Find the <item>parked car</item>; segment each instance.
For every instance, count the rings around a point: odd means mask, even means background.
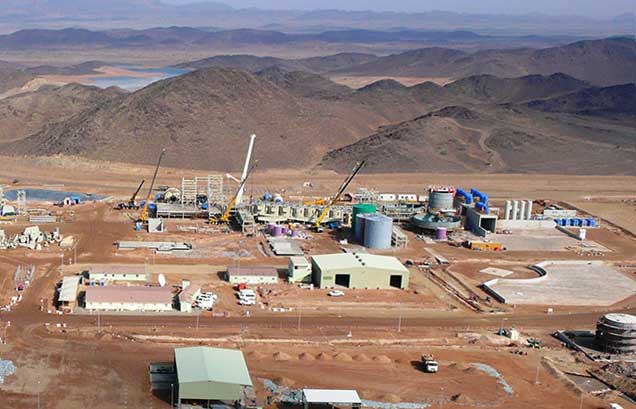
[[[332,297],[341,297],[345,295],[345,293],[343,291],[339,290],[333,290],[329,292],[328,295]]]

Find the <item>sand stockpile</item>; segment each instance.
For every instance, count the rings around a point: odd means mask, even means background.
[[[393,403],[400,403],[401,401],[400,397],[394,394],[385,394],[387,395],[382,395],[381,394],[380,399],[382,402]]]
[[[335,355],[334,358],[337,361],[346,362],[351,361],[353,360],[351,356],[349,354],[345,353],[339,353]]]
[[[390,358],[385,355],[374,356],[373,361],[376,362],[386,364],[392,363],[393,362]]]
[[[266,356],[262,353],[257,351],[251,351],[253,352],[250,352],[246,355],[250,358],[257,359],[262,359]]]
[[[305,352],[303,352],[297,357],[301,360],[308,361],[312,361],[316,359],[315,356],[309,353]]]
[[[295,383],[295,381],[289,378],[285,377],[277,377],[273,379],[274,383],[279,386],[283,386],[288,388],[293,386]]]
[[[334,358],[330,355],[323,352],[322,352],[316,356],[316,359],[323,361],[329,361],[333,359]]]
[[[354,356],[353,359],[358,362],[369,362],[372,360],[368,356],[362,353]]]
[[[275,352],[273,356],[276,361],[287,361],[292,359],[293,358],[289,355],[283,352]]]

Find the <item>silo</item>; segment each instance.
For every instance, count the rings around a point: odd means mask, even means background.
[[[513,203],[511,217],[512,215],[511,220],[517,220],[518,206],[518,201],[514,199]]]
[[[354,224],[354,241],[360,244],[363,244],[364,240],[365,218],[370,214],[368,214],[362,213],[364,214],[360,214],[356,215],[356,220]]]
[[[454,192],[450,191],[442,190],[434,190],[432,189],[429,193],[429,211],[453,209],[454,196]]]
[[[506,200],[505,205],[505,220],[510,220],[511,216],[512,207],[512,203],[510,200]]]
[[[526,210],[526,220],[530,220],[532,217],[533,200],[529,200],[527,201]]]
[[[374,214],[372,215],[366,215],[364,222],[364,246],[373,249],[391,249],[391,239],[393,223],[393,219],[381,214]]]
[[[526,211],[526,202],[525,200],[521,200],[520,203],[519,216],[519,220],[523,220],[525,219]]]
[[[352,227],[355,231],[357,220],[356,216],[359,214],[363,214],[376,213],[377,210],[376,205],[369,203],[359,203],[354,205],[353,204],[352,217]]]
[[[622,313],[610,313],[603,316],[598,320],[595,340],[598,347],[602,350],[611,353],[632,353],[636,352],[636,316]]]

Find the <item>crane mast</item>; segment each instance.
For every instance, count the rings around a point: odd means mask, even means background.
[[[324,220],[327,216],[332,206],[338,201],[349,185],[362,168],[366,163],[366,160],[357,163],[356,164],[349,176],[345,179],[336,193],[331,199],[329,199],[319,215],[315,220],[314,227],[318,232],[322,231],[322,224]]]
[[[148,212],[149,202],[154,186],[160,165],[166,150],[164,147],[161,152],[159,156],[150,187],[143,207],[138,221],[144,222],[144,223],[148,221]]]

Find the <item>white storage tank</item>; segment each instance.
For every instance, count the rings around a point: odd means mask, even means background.
[[[381,214],[371,214],[366,216],[364,222],[364,246],[373,249],[391,249],[391,241],[393,222],[392,218]]]

